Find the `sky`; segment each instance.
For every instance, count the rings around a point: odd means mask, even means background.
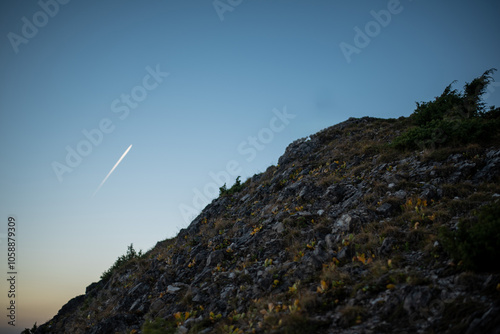
[[[133,242],[134,249],[146,251],[183,228],[218,194],[218,186],[232,185],[238,175],[244,180],[276,163],[289,143],[352,117],[395,118],[412,114],[416,101],[430,101],[455,79],[457,89],[492,67],[499,68],[500,40],[500,4],[496,1],[472,1],[388,0],[384,1],[226,0],[152,0],[146,1],[116,0],[42,0],[0,2],[0,266],[3,277],[0,285],[1,333],[16,333],[50,319],[70,299],[85,292],[85,287],[96,281]],[[8,237],[9,217],[15,218],[15,298],[9,298]],[[495,82],[485,98],[488,105],[500,105],[500,86]],[[16,306],[16,327],[9,325],[8,307],[13,299]]]

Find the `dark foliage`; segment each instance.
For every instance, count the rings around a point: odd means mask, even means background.
[[[226,184],[219,188],[220,192],[219,191],[219,196],[226,196],[231,195],[235,193],[240,192],[243,188],[244,190],[244,184],[242,184],[240,180],[240,176],[238,176],[235,182],[231,188],[229,189],[227,189]]]
[[[134,248],[133,249],[133,244],[132,244],[128,246],[127,253],[124,255],[120,256],[110,268],[101,275],[101,279],[105,281],[109,280],[114,272],[121,267],[130,261],[137,258],[141,258],[142,256],[142,251],[136,252]]]
[[[500,271],[500,261],[497,260],[500,258],[500,203],[497,203],[483,207],[477,215],[477,219],[461,220],[457,231],[452,232],[442,231],[441,237],[443,241],[445,248],[457,261],[461,261],[466,269],[481,271]]]
[[[487,87],[493,80],[492,75],[497,69],[490,69],[481,76],[465,84],[463,93],[451,89],[453,83],[446,87],[443,93],[433,101],[417,103],[417,108],[410,117],[413,126],[393,141],[392,145],[400,150],[429,149],[445,146],[460,145],[474,142],[487,143],[496,138],[500,124],[500,109],[493,106],[485,112],[485,104],[481,98],[485,94]]]

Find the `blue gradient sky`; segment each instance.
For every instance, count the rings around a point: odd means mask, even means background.
[[[414,110],[415,101],[427,101],[440,94],[448,84],[457,79],[456,89],[493,66],[499,68],[500,40],[500,4],[496,1],[400,1],[337,1],[245,0],[223,13],[217,13],[211,1],[192,0],[166,1],[72,1],[51,10],[54,17],[38,13],[44,9],[35,1],[5,1],[0,3],[0,95],[0,203],[1,269],[6,274],[5,234],[8,215],[16,215],[18,223],[18,325],[13,333],[50,319],[68,299],[84,292],[85,287],[96,280],[132,242],[136,249],[149,250],[157,241],[174,236],[187,223],[179,208],[199,210],[213,180],[209,173],[223,174],[229,162],[236,165],[243,180],[275,163],[290,142],[352,117],[371,116],[385,118],[407,116]],[[86,139],[82,131],[96,128],[108,119],[112,127],[72,171],[56,176],[53,163],[66,164],[67,146],[74,149]],[[364,31],[368,22],[372,38],[347,60],[339,46],[342,42],[355,46],[355,26]],[[24,27],[30,38],[13,48],[11,33],[23,36],[23,25],[36,19],[40,27],[36,33]],[[387,10],[388,6],[394,11],[378,32],[371,11]],[[92,194],[129,145],[131,150],[93,198]],[[494,84],[486,103],[500,105],[500,87]],[[146,75],[157,69],[170,74],[157,81]],[[6,284],[2,278],[0,303],[7,305]],[[121,101],[133,93],[140,101],[136,104]],[[283,123],[275,115],[285,111],[292,116]],[[6,332],[6,320],[2,312],[0,330]],[[250,137],[256,137],[259,150],[252,148]],[[204,197],[194,197],[198,190]]]

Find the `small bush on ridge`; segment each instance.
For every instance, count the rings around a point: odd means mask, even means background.
[[[133,244],[132,244],[128,246],[127,253],[124,255],[120,256],[110,268],[101,275],[101,279],[105,281],[109,280],[111,277],[114,271],[115,271],[131,260],[137,258],[141,258],[143,254],[141,249],[137,253],[133,247]]]

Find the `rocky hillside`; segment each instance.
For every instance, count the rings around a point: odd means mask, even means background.
[[[486,110],[479,100],[491,78],[487,72],[464,87],[464,94],[448,88],[433,101],[418,105],[412,117],[396,119],[353,118],[289,145],[278,164],[242,183],[238,181],[230,188],[221,187],[221,194],[185,229],[174,238],[162,241],[144,255],[135,253],[132,247],[98,282],[90,285],[85,294],[69,301],[52,320],[36,329],[36,333],[420,333],[500,333],[500,109]]]

